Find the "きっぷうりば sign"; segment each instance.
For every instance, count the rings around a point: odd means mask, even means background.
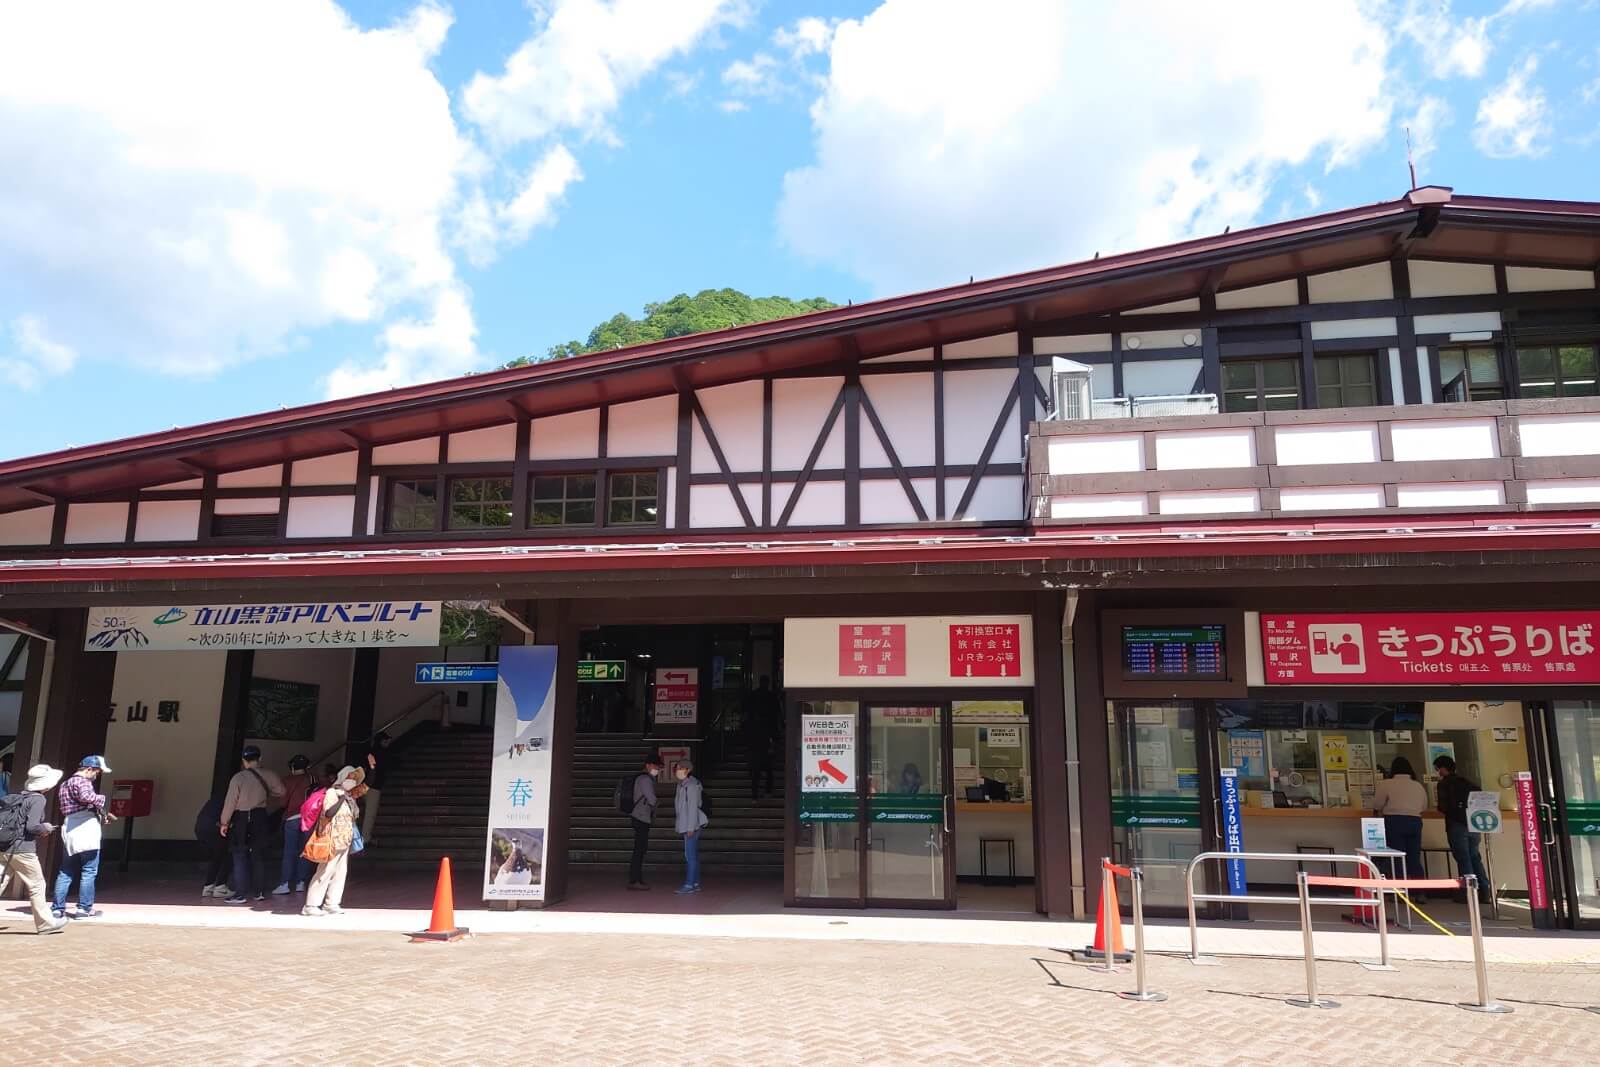
[[[1262,614],[1260,621],[1264,682],[1269,685],[1321,685],[1523,683],[1550,685],[1600,684],[1600,611],[1471,612],[1280,615]]]

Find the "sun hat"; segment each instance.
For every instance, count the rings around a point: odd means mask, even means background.
[[[361,768],[348,765],[341,769],[335,777],[335,786],[340,788],[346,780],[351,780],[358,785],[364,781],[365,773]]]
[[[63,775],[62,771],[45,764],[38,764],[30,767],[24,786],[24,791],[41,792],[51,789],[59,783]]]
[[[99,770],[105,773],[111,773],[111,769],[103,756],[97,755],[90,755],[83,758],[79,765],[80,769],[85,768],[90,768]]]

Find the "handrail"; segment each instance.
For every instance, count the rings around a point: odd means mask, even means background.
[[[311,761],[311,767],[315,769],[335,753],[347,749],[352,745],[370,743],[379,733],[383,733],[430,702],[435,700],[443,702],[447,695],[442,691],[424,696],[401,712],[363,738],[355,739],[346,739]]]

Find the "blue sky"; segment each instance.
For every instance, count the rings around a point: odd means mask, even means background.
[[[681,292],[728,285],[756,294],[859,300],[1398,196],[1407,186],[1403,127],[1412,126],[1421,179],[1480,194],[1600,200],[1600,4],[1595,0],[1196,5],[910,0],[852,3],[739,0],[554,0],[536,4],[297,0],[248,7],[181,0],[160,10],[98,10],[105,32],[86,40],[75,2],[0,10],[0,156],[18,163],[0,174],[0,456],[15,456],[477,370],[584,335],[599,320]]]

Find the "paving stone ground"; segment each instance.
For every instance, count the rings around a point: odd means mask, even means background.
[[[1600,1004],[1600,968],[1576,964],[1492,967],[1492,991],[1516,1009],[1510,1016],[1476,1015],[1453,1006],[1473,993],[1472,970],[1457,964],[1404,963],[1399,973],[1382,974],[1335,962],[1320,965],[1322,993],[1341,1002],[1337,1011],[1310,1011],[1287,1006],[1283,998],[1304,992],[1300,960],[1229,959],[1221,968],[1196,968],[1180,958],[1152,958],[1150,985],[1171,995],[1167,1003],[1130,1003],[1112,995],[1131,986],[1132,974],[1103,975],[1049,948],[571,935],[494,935],[452,945],[415,945],[386,934],[77,926],[57,937],[0,931],[0,970],[11,978],[0,1055],[2,1063],[335,1065],[540,1064],[848,1065],[869,1064],[1215,1064],[1420,1065],[1477,1063],[1594,1064],[1600,1044],[1600,1017],[1581,1008]]]

